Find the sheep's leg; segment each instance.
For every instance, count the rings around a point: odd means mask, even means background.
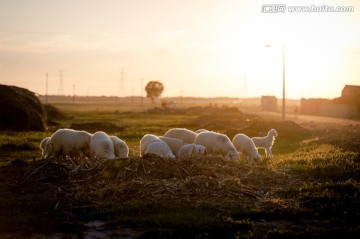
[[[266,158],[272,158],[272,153],[270,148],[266,148],[265,150],[266,154]]]
[[[196,154],[196,149],[194,148],[193,147],[190,154],[192,155],[189,157],[194,158]]]
[[[248,161],[249,157],[243,153],[243,161],[245,165]]]

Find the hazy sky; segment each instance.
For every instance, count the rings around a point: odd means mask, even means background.
[[[312,97],[339,97],[344,84],[360,84],[360,1],[333,1],[319,0],[315,1],[215,0],[42,0],[0,0],[0,84],[14,85],[27,88],[40,94],[45,94],[46,73],[48,73],[48,94],[58,94],[60,90],[60,70],[63,74],[63,89],[65,94],[72,95],[74,88],[77,95],[140,95],[143,78],[143,89],[148,81],[157,80],[163,83],[165,88],[163,96],[209,96],[250,97],[264,95],[275,95],[281,98],[282,86],[282,44],[285,50],[287,94],[289,98]],[[354,7],[352,12],[289,12],[291,6],[327,6],[331,7],[344,6]],[[279,4],[286,4],[285,13],[265,13],[272,2]],[[123,81],[121,84],[121,69],[123,69]]]

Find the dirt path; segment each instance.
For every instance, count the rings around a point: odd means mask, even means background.
[[[318,124],[339,125],[343,126],[350,125],[360,126],[360,121],[356,120],[347,119],[330,117],[316,116],[311,115],[293,114],[286,114],[285,116],[285,120],[290,120],[296,122],[296,123],[301,125]],[[281,120],[281,113],[275,112],[260,111],[256,111],[242,110],[244,114],[255,114],[260,116],[265,119],[276,120]]]
[[[334,145],[338,147],[346,150],[350,150],[356,152],[360,152],[360,121],[347,119],[328,117],[305,115],[287,114],[285,120],[288,121],[293,121],[299,125],[307,129],[310,129],[314,137],[318,137],[320,142]],[[244,113],[247,114],[254,114],[259,116],[264,119],[279,121],[281,120],[281,113],[274,112],[256,111],[251,111],[245,110]]]

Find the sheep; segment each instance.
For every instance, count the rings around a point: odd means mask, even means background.
[[[147,134],[145,135],[144,135],[140,141],[140,156],[143,156],[145,153],[145,151],[149,144],[151,144],[153,142],[158,142],[162,140],[158,138],[160,137],[158,137],[152,134]]]
[[[92,137],[91,136],[90,147],[90,154],[91,158],[102,159],[104,158],[109,159],[115,159],[114,146],[113,142],[109,136],[104,132],[103,131],[99,131],[95,133],[94,133]]]
[[[47,158],[51,156],[60,157],[72,156],[76,158],[77,156],[82,158],[88,155],[90,150],[90,140],[92,136],[91,134],[85,131],[79,131],[71,129],[59,129],[53,134],[46,144],[46,149],[47,147],[45,158]]]
[[[245,163],[246,159],[249,159],[251,163],[252,162],[256,159],[259,163],[261,161],[261,157],[258,152],[253,141],[247,135],[239,133],[240,134],[235,135],[232,141],[234,143],[233,144],[238,151],[242,153],[244,161]]]
[[[226,135],[214,132],[201,132],[195,137],[194,144],[197,144],[202,145],[206,148],[208,153],[217,154],[223,155],[224,156],[228,159],[236,160],[239,156],[239,154],[236,150],[234,146]]]
[[[156,155],[163,158],[169,158],[174,159],[176,158],[174,154],[171,151],[171,150],[167,144],[163,141],[155,141],[149,144],[144,152],[144,155]]]
[[[183,140],[185,144],[189,144],[193,143],[195,138],[197,134],[195,132],[185,128],[173,128],[169,130],[163,135],[166,137],[175,138]]]
[[[186,144],[182,146],[178,154],[178,158],[180,159],[195,158],[200,158],[200,157],[205,155],[207,151],[206,147],[202,146],[204,145],[192,144]]]
[[[265,137],[253,137],[252,139],[257,149],[258,148],[264,148],[265,150],[266,158],[272,158],[272,153],[271,149],[274,143],[275,139],[278,135],[277,131],[275,129],[271,129]]]
[[[140,141],[140,156],[143,156],[147,154],[153,154],[157,155],[161,157],[166,157],[175,159],[175,156],[168,145],[157,136],[150,134],[145,134]],[[152,144],[151,146],[149,145]]]
[[[47,155],[47,144],[50,138],[51,137],[47,137],[45,138],[41,141],[39,146],[42,152],[41,159],[44,159],[45,155]]]
[[[198,134],[200,133],[203,132],[211,132],[209,130],[203,129],[199,129],[194,132]]]
[[[173,138],[162,136],[160,136],[158,137],[168,145],[175,156],[178,157],[178,155],[180,148],[184,145],[184,141],[180,139]]]
[[[129,149],[126,143],[122,140],[115,136],[110,136],[111,141],[112,140],[114,147],[114,153],[116,157],[121,158],[128,158],[129,153]]]

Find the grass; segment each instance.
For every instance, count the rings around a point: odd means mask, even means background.
[[[310,139],[303,142],[299,149],[292,153],[277,156],[275,160],[268,162],[270,166],[278,168],[285,168],[312,178],[318,180],[342,180],[351,178],[358,180],[360,179],[360,174],[359,153],[349,151],[345,151],[332,145],[319,143],[317,140]]]
[[[43,138],[51,135],[57,128],[53,127],[44,132],[18,132],[4,131],[0,133],[0,176],[3,187],[0,191],[0,198],[4,207],[0,207],[0,224],[1,228],[15,229],[26,222],[41,232],[38,223],[47,224],[55,231],[65,227],[70,228],[75,233],[86,229],[82,226],[88,221],[95,220],[105,221],[109,230],[119,225],[141,229],[143,238],[274,238],[331,236],[354,237],[360,234],[360,159],[359,152],[337,145],[323,142],[315,130],[310,134],[291,133],[291,127],[286,129],[290,137],[281,137],[281,128],[273,149],[274,158],[265,160],[260,164],[253,167],[237,162],[228,162],[221,159],[204,158],[196,162],[141,161],[137,158],[139,141],[144,134],[149,133],[162,135],[171,127],[187,127],[195,130],[199,125],[189,125],[199,115],[170,113],[117,112],[112,109],[99,111],[77,110],[67,105],[66,112],[72,116],[59,120],[60,127],[68,127],[73,123],[82,123],[98,121],[111,122],[125,129],[112,133],[125,140],[130,148],[130,161],[115,161],[109,171],[104,171],[95,181],[72,183],[57,182],[45,183],[35,181],[27,186],[19,186],[18,182],[34,169],[32,158],[39,158],[41,153],[38,146]],[[22,168],[11,162],[20,159],[28,162],[26,168]],[[217,129],[223,132],[227,130],[227,126],[224,122],[223,127]]]

